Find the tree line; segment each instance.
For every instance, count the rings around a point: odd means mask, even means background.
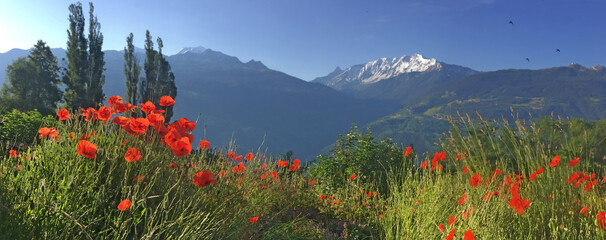
[[[69,4],[69,26],[67,33],[66,67],[59,67],[57,59],[51,51],[50,47],[42,40],[38,40],[27,57],[18,58],[9,65],[6,70],[7,79],[0,89],[0,113],[14,109],[25,111],[36,109],[43,114],[54,114],[58,108],[64,108],[76,111],[81,108],[96,107],[102,105],[106,97],[103,91],[105,66],[104,53],[102,49],[104,37],[101,31],[101,26],[94,12],[93,3],[89,3],[88,35],[86,37],[85,26],[86,22],[83,12],[81,2]],[[158,50],[155,50],[150,32],[147,30],[145,36],[145,57],[142,69],[136,56],[132,32],[126,39],[124,73],[126,80],[126,89],[125,100],[133,104],[143,103],[147,101],[158,102],[161,96],[168,95],[175,98],[177,94],[174,75],[168,62],[162,53],[163,41],[159,36],[156,40]],[[166,118],[169,122],[173,111],[171,106],[166,109]]]

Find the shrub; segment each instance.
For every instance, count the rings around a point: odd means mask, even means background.
[[[34,110],[27,112],[21,112],[17,110],[8,113],[1,117],[2,123],[0,126],[0,142],[5,143],[8,141],[11,144],[31,144],[36,138],[39,128],[46,124],[47,125],[56,122],[53,116],[44,116],[36,110]]]
[[[345,135],[340,135],[331,154],[318,156],[316,164],[311,169],[311,174],[313,178],[321,181],[330,190],[335,190],[345,186],[348,179],[355,174],[362,185],[376,184],[375,189],[385,192],[386,188],[387,173],[392,170],[403,167],[403,164],[411,164],[411,161],[404,156],[403,150],[389,139],[376,140],[371,134],[369,129],[365,132],[361,132],[355,126]]]

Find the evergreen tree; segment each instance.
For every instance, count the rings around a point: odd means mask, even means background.
[[[145,81],[141,83],[144,84],[140,90],[142,98],[140,102],[153,101],[152,93],[156,88],[157,70],[157,66],[158,66],[156,57],[157,53],[153,48],[153,42],[149,30],[146,30],[145,48],[145,52],[146,58],[144,63]]]
[[[8,78],[0,91],[0,104],[5,107],[26,111],[37,109],[44,114],[52,114],[55,112],[56,104],[61,100],[62,94],[58,87],[59,79],[59,69],[56,58],[44,41],[39,40],[27,58],[19,58],[7,67],[6,73]]]
[[[124,50],[124,60],[125,58],[124,72],[126,79],[126,84],[127,88],[126,95],[126,101],[136,105],[137,103],[137,85],[141,68],[138,64],[138,60],[135,54],[135,48],[133,44],[133,35],[131,32],[127,38],[127,46]]]
[[[74,109],[90,107],[94,107],[103,102],[104,96],[102,88],[104,84],[105,80],[104,72],[105,68],[104,54],[102,50],[103,36],[100,30],[100,25],[94,13],[94,6],[90,2],[89,21],[89,29],[88,40],[84,35],[85,19],[82,10],[82,5],[79,1],[78,3],[69,5],[70,17],[69,15],[70,26],[68,32],[67,52],[66,53],[68,64],[63,82],[67,85],[65,95],[65,102],[68,108]]]
[[[96,16],[93,14],[94,10],[93,2],[89,2],[89,33],[88,37],[89,43],[89,61],[88,78],[89,80],[87,88],[86,101],[87,99],[86,106],[95,106],[102,104],[105,96],[102,88],[105,82],[105,77],[103,73],[105,69],[104,52],[102,51],[103,39],[103,35],[100,31],[100,25]]]
[[[151,101],[155,103],[158,103],[161,97],[167,95],[175,98],[177,94],[177,90],[175,82],[175,77],[171,70],[170,65],[162,53],[163,43],[162,39],[157,37],[158,51],[153,49],[153,43],[149,31],[146,31],[146,38],[145,43],[146,57],[144,65],[145,77],[140,79],[139,91],[141,102]],[[173,105],[164,109],[166,110],[165,117],[168,123],[173,114]]]
[[[171,71],[170,65],[164,57],[162,53],[163,43],[162,39],[159,36],[157,39],[158,48],[157,61],[158,66],[157,77],[157,81],[158,85],[157,90],[155,94],[155,99],[159,100],[160,97],[166,95],[171,96],[173,99],[176,98],[177,93],[177,89],[174,81],[175,79],[174,75]],[[168,123],[173,114],[173,105],[166,108],[165,118]]]
[[[76,109],[79,107],[88,107],[86,100],[88,96],[86,95],[87,89],[88,69],[88,63],[87,40],[84,35],[85,20],[82,11],[82,6],[80,2],[74,4],[70,4],[69,9],[70,13],[69,18],[70,25],[68,31],[68,38],[66,56],[68,61],[68,65],[66,71],[63,81],[66,85],[65,96],[65,102],[68,107],[72,109]]]

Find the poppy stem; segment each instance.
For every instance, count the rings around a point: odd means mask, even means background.
[[[55,207],[54,209],[57,209],[63,214],[71,220],[80,228],[82,232],[84,232],[87,237],[89,240],[93,240],[93,239],[88,233],[85,228],[86,228],[85,226],[81,224],[74,218],[70,215],[64,211],[60,209]],[[45,204],[40,204],[48,208],[50,208],[49,206]]]

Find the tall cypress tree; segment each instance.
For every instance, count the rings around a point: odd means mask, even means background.
[[[158,68],[157,79],[158,87],[155,95],[159,101],[160,96],[168,95],[175,99],[177,94],[177,89],[174,81],[175,79],[174,75],[171,71],[170,65],[164,57],[162,53],[163,43],[162,39],[159,36],[157,39],[158,49],[157,60]],[[173,106],[171,106],[166,108],[165,118],[168,123],[173,115]]]
[[[68,38],[66,55],[68,62],[66,73],[62,81],[66,84],[65,95],[65,102],[68,107],[72,109],[76,109],[79,107],[87,107],[86,94],[87,90],[88,68],[88,63],[87,40],[84,35],[85,20],[82,11],[82,6],[80,2],[74,4],[70,4],[69,9],[70,13],[69,18],[70,25],[68,31]]]
[[[153,42],[149,30],[146,30],[145,48],[145,52],[146,58],[144,63],[145,81],[141,83],[143,84],[143,89],[140,89],[142,100],[141,98],[141,102],[153,101],[153,92],[156,87],[157,73],[157,61],[156,57],[157,53],[153,47]]]
[[[127,92],[126,93],[126,100],[132,104],[137,104],[137,85],[141,68],[138,64],[138,60],[135,54],[135,48],[133,44],[133,36],[131,32],[127,38],[127,46],[124,50],[124,60],[125,58],[124,72],[126,79]]]
[[[89,4],[89,33],[88,38],[89,42],[88,89],[86,99],[87,100],[86,105],[88,107],[102,104],[105,96],[102,88],[105,82],[105,77],[103,73],[105,69],[104,52],[102,51],[103,39],[103,35],[100,31],[100,24],[94,14],[94,7],[92,1]]]

